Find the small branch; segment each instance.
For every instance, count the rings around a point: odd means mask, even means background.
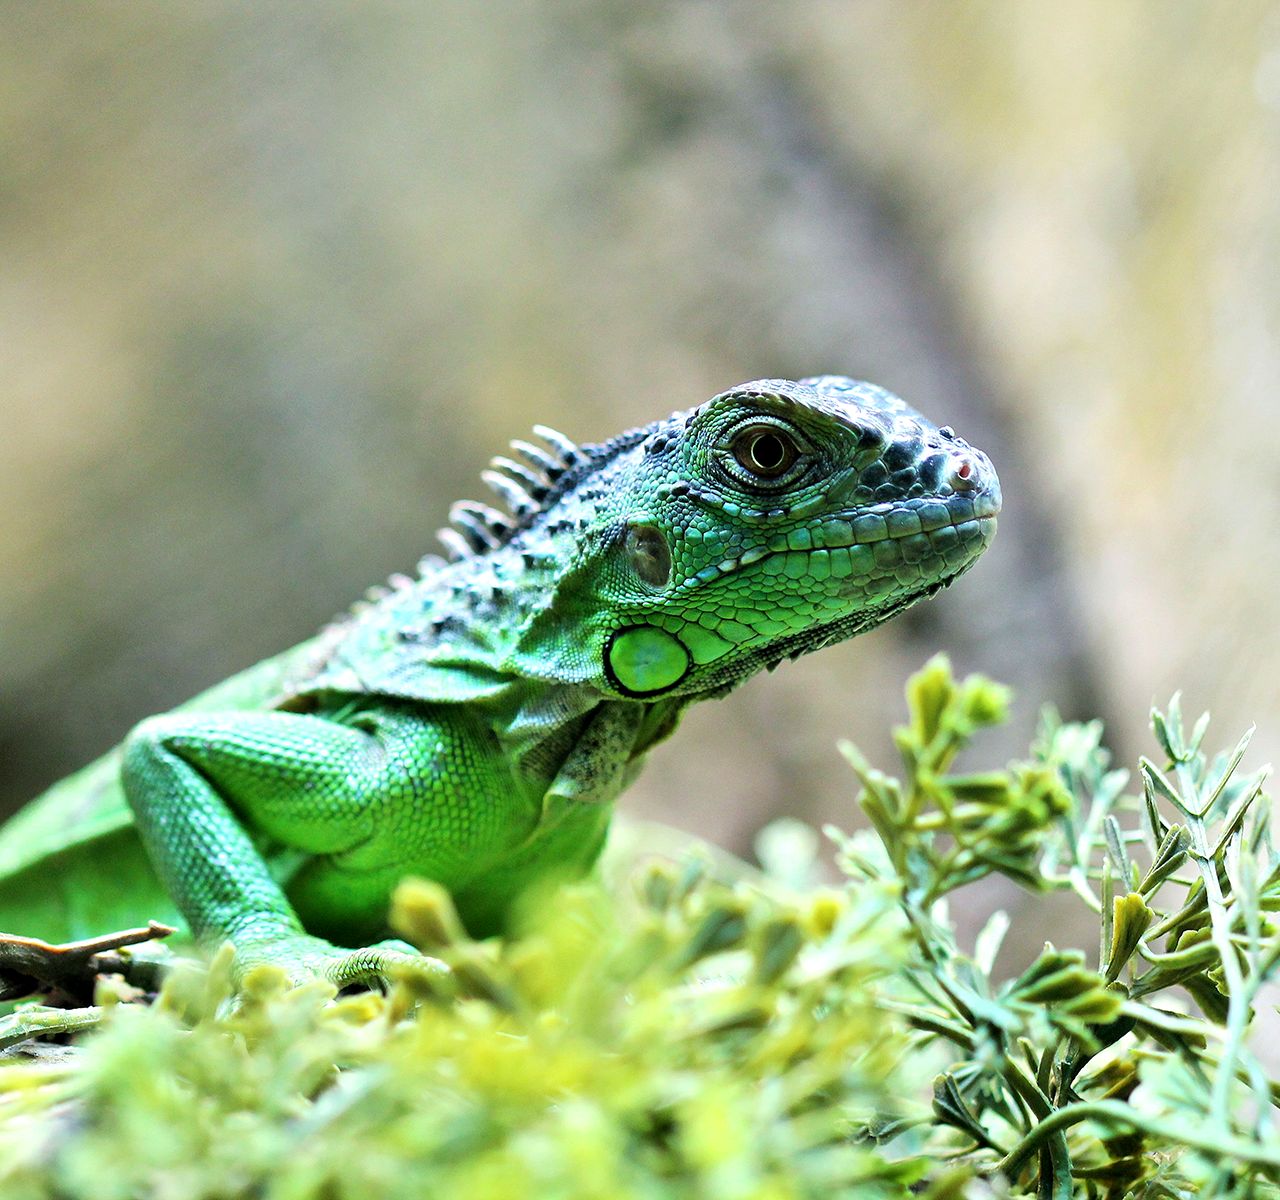
[[[1182,1127],[1170,1129],[1157,1120],[1137,1112],[1122,1101],[1105,1100],[1073,1104],[1059,1109],[1043,1120],[1000,1162],[991,1169],[1012,1179],[1044,1142],[1068,1128],[1087,1120],[1096,1120],[1156,1136],[1201,1152],[1215,1159],[1236,1159],[1258,1166],[1280,1170],[1280,1149],[1262,1147],[1257,1141],[1243,1139],[1233,1135],[1217,1136]]]
[[[15,999],[45,987],[65,984],[70,981],[85,981],[105,970],[126,970],[129,961],[113,953],[125,947],[170,936],[176,929],[152,920],[145,926],[64,944],[54,944],[38,939],[0,933],[0,1000]]]
[[[39,1009],[27,1011],[20,1011],[0,1020],[0,1052],[37,1037],[81,1032],[97,1025],[102,1019],[103,1010],[98,1006],[81,1009]]]

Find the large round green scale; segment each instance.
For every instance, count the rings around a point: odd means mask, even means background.
[[[667,690],[679,683],[688,673],[692,665],[692,657],[689,650],[677,636],[651,625],[639,625],[625,628],[615,633],[605,647],[604,662],[607,675],[625,694],[636,697],[651,696]]]

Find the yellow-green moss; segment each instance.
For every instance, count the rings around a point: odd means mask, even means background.
[[[768,842],[769,878],[688,862],[634,866],[626,888],[577,885],[540,897],[521,934],[504,942],[467,941],[439,888],[411,881],[399,892],[393,922],[449,968],[403,977],[388,994],[336,997],[322,984],[288,990],[278,973],[257,970],[234,1001],[227,956],[175,971],[156,1005],[124,1004],[104,982],[100,1027],[65,1048],[28,1036],[17,1021],[58,1020],[29,1011],[0,1027],[0,1104],[0,1195],[6,1200],[261,1197],[265,1200],[342,1200],[368,1197],[711,1198],[1070,1196],[1275,1196],[1280,1163],[1270,1084],[1245,1038],[1261,987],[1280,957],[1268,914],[1280,905],[1280,870],[1270,846],[1260,777],[1237,781],[1238,754],[1209,761],[1174,709],[1154,722],[1165,765],[1143,763],[1143,797],[1129,797],[1099,744],[1100,729],[1047,720],[1029,759],[996,771],[955,775],[951,763],[977,730],[1003,719],[1007,696],[979,677],[958,682],[938,659],[909,685],[910,722],[898,731],[904,778],[890,779],[849,750],[875,832],[837,838],[844,888],[802,889],[815,839],[776,829]],[[996,871],[1036,889],[1070,892],[1098,915],[1101,961],[1049,944],[1035,961],[996,971],[1003,920],[994,917],[972,950],[959,946],[947,904],[957,887]]]

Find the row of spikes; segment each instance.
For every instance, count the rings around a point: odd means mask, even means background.
[[[496,455],[480,478],[506,503],[509,514],[473,501],[460,501],[451,506],[450,519],[455,528],[444,527],[436,532],[448,558],[428,553],[417,565],[418,578],[429,576],[446,563],[479,554],[502,544],[522,520],[541,510],[544,501],[567,470],[583,458],[583,452],[570,438],[547,426],[535,425],[532,432],[546,444],[547,449],[519,439],[511,441],[511,448],[523,461]],[[352,611],[357,613],[397,592],[414,587],[416,578],[399,572],[391,576],[385,584],[370,587]]]
[[[440,529],[436,534],[451,562],[486,552],[504,544],[515,530],[530,517],[540,511],[553,488],[569,468],[581,460],[583,452],[570,438],[546,425],[535,425],[532,433],[545,444],[545,448],[517,438],[509,444],[516,457],[495,456],[480,477],[505,505],[507,512],[473,501],[459,501],[452,505],[449,515],[451,526]]]

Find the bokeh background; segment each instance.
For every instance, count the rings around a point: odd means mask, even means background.
[[[1258,722],[1251,766],[1280,752],[1276,589],[1280,574],[1280,11],[1274,3],[1147,0],[730,3],[639,0],[489,4],[10,3],[0,14],[0,813],[111,744],[135,721],[310,633],[374,582],[416,563],[453,498],[477,494],[479,467],[536,420],[595,441],[755,376],[845,372],[884,383],[992,453],[1008,498],[995,549],[962,583],[892,625],[694,709],[623,804],[747,852],[755,829],[781,813],[850,825],[853,787],[834,745],[847,735],[888,765],[904,677],[936,649],[1017,686],[1016,722],[988,751],[997,760],[1024,749],[1041,704],[1107,720],[1111,746],[1126,763],[1147,747],[1146,709],[1181,687],[1189,710],[1212,709],[1221,741]]]

